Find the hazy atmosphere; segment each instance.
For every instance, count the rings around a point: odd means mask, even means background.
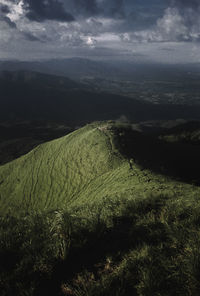
[[[0,296],[200,296],[200,288],[200,0],[0,0]]]
[[[200,62],[200,49],[199,45],[200,37],[200,4],[198,0],[86,0],[0,0],[0,59],[14,59],[27,60],[76,57],[89,57],[95,59],[126,59],[141,62],[184,63]]]

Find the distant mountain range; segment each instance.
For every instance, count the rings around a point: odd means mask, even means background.
[[[38,61],[0,61],[0,71],[6,70],[9,71],[17,71],[22,70],[35,71],[44,73],[69,77],[73,79],[80,79],[85,76],[108,79],[125,80],[137,81],[146,80],[168,80],[172,81],[186,79],[200,79],[200,65],[198,64],[175,65],[153,64],[144,64],[126,61],[98,61],[82,58],[69,58],[67,59],[58,59]]]
[[[76,58],[69,59],[54,60],[40,61],[23,62],[19,61],[6,61],[0,62],[0,71],[22,71],[20,70],[27,71],[37,71],[50,74],[56,75],[67,76],[74,79],[79,79],[84,76],[104,77],[112,77],[114,78],[122,76],[123,74],[121,67],[117,67],[113,65],[102,62],[93,61],[88,59]]]
[[[0,75],[0,87],[1,91],[0,98],[1,107],[0,112],[0,121],[11,120],[47,120],[66,121],[70,126],[75,126],[97,120],[118,119],[122,117],[130,121],[153,120],[165,120],[181,118],[186,119],[200,119],[200,106],[168,105],[157,105],[118,95],[94,91],[92,88],[83,86],[83,85],[65,77],[51,75],[30,71],[2,71]]]

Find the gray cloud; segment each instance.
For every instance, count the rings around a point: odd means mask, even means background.
[[[159,49],[162,51],[171,52],[172,52],[176,49],[169,47],[164,47]]]
[[[177,12],[180,16],[182,19],[182,24],[186,27],[187,31],[187,37],[188,41],[200,41],[200,17],[199,19],[200,11],[200,1],[198,0],[172,0],[172,7],[177,10]]]
[[[42,56],[58,54],[62,56],[68,54],[76,54],[92,56],[96,58],[100,57],[129,56],[137,58],[147,57],[149,54],[156,59],[158,55],[163,56],[175,56],[179,44],[183,42],[189,46],[192,41],[200,41],[200,0],[108,0],[0,0],[0,35],[0,48],[3,46],[6,51],[19,49],[19,53],[23,52],[23,48],[27,49],[26,54],[32,57],[30,53],[33,49],[33,59],[36,54]],[[192,54],[197,55],[197,50],[194,50]]]
[[[125,0],[68,0],[66,4],[65,3],[66,8],[69,8],[73,15],[84,17],[100,16],[118,18],[124,17],[124,14]]]
[[[6,5],[0,4],[0,12],[4,14],[6,14],[10,12],[10,10],[8,6]]]
[[[155,25],[148,28],[147,27],[142,30],[131,31],[129,35],[124,37],[129,41],[150,42],[200,42],[200,17],[199,19],[200,11],[200,0],[172,0],[169,7],[165,9],[165,11],[162,17],[158,18]]]
[[[24,5],[27,11],[26,16],[29,19],[34,21],[41,22],[47,20],[57,20],[61,21],[68,22],[74,21],[74,17],[70,13],[66,11],[64,6],[63,3],[57,0],[26,0],[24,1]]]
[[[16,24],[7,17],[7,14],[11,12],[10,11],[9,6],[2,4],[0,4],[0,20],[5,22],[10,28],[16,28]]]
[[[178,6],[183,8],[190,7],[195,8],[199,7],[200,3],[199,4],[199,0],[172,0],[171,2],[172,6]]]
[[[86,14],[92,16],[90,15],[95,15],[99,13],[99,8],[96,0],[75,0],[71,1],[68,2],[71,2],[71,6],[74,11],[75,14]]]
[[[29,32],[23,32],[23,35],[26,40],[31,41],[37,41],[41,42],[41,40]]]
[[[107,14],[111,16],[111,17],[118,18],[124,18],[126,17],[125,8],[125,1],[123,0],[112,0],[108,1],[104,1],[103,5],[105,8],[105,14]]]
[[[6,24],[7,22],[7,25],[11,28],[17,28],[16,24],[12,21],[10,20],[11,19],[5,16],[1,16],[0,19],[1,20],[5,22]]]

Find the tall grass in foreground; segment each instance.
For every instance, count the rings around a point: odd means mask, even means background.
[[[179,295],[183,296],[190,295],[200,295],[200,204],[199,200],[187,202],[170,196],[156,195],[158,196],[149,196],[143,200],[130,200],[108,201],[98,206],[94,204],[92,207],[83,209],[75,208],[69,212],[55,211],[40,214],[24,215],[19,218],[15,218],[9,215],[0,217],[0,285],[1,296],[20,295],[35,296],[39,295],[109,296],[141,295],[150,296]]]

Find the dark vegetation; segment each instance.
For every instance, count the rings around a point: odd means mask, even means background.
[[[102,166],[113,167],[108,163],[113,156],[119,157],[120,166],[105,173],[110,181],[106,190],[101,178],[85,184],[83,200],[76,201],[70,206],[57,206],[50,210],[31,210],[31,202],[29,207],[18,205],[20,209],[19,213],[10,205],[6,214],[1,212],[0,219],[0,296],[7,296],[70,296],[176,296],[200,296],[200,206],[199,195],[200,175],[199,171],[200,157],[199,153],[200,129],[199,122],[191,122],[163,131],[148,133],[134,130],[132,124],[125,124],[109,121],[93,127],[95,133],[88,133],[95,138],[83,140],[84,147],[79,147],[82,142],[75,138],[70,155],[74,157],[74,151],[78,151],[81,164],[69,162],[73,174],[71,178],[76,188],[80,178],[87,176],[86,168],[91,173],[91,166],[97,158],[94,147],[98,146],[98,139],[109,154],[104,156]],[[0,165],[8,162],[24,154],[39,144],[64,135],[87,122],[95,120],[116,119],[123,115],[132,122],[139,124],[140,120],[171,119],[181,118],[188,119],[200,119],[199,106],[164,105],[160,106],[114,95],[97,92],[69,79],[25,71],[20,72],[3,72],[0,78],[1,97],[0,122]],[[91,186],[97,196],[91,201],[88,195]],[[99,198],[101,190],[109,193],[103,199]],[[87,143],[92,143],[91,151],[94,155],[88,153]],[[86,155],[92,157],[86,166]],[[119,184],[122,188],[122,192],[115,189]],[[124,182],[123,176],[129,178],[128,183]],[[82,169],[84,163],[84,174],[77,171]],[[33,169],[36,160],[31,159]],[[15,178],[21,173],[16,170]],[[42,194],[38,199],[42,201]],[[138,196],[138,187],[141,192]],[[9,180],[10,175],[5,177]]]
[[[174,141],[166,141],[164,136],[157,134],[148,134],[135,131],[131,127],[113,128],[113,131],[120,150],[127,158],[141,166],[141,168],[150,170],[156,173],[164,174],[185,182],[188,182],[200,185],[200,177],[199,166],[200,162],[199,143],[199,138],[194,138],[194,134],[200,136],[200,126],[198,122],[182,125],[166,132],[165,131],[165,136],[168,132],[170,135],[172,131],[176,131],[178,133],[174,134]],[[185,138],[188,140],[183,141]],[[195,125],[196,129],[193,129]]]
[[[170,295],[199,295],[200,291],[199,277],[200,273],[200,240],[199,236],[200,226],[200,207],[199,196],[191,191],[191,196],[186,196],[183,185],[182,191],[183,197],[170,190],[159,194],[149,193],[145,196],[138,197],[134,195],[124,196],[116,199],[107,197],[100,201],[94,200],[92,204],[78,204],[65,209],[56,209],[49,211],[27,211],[22,209],[19,216],[11,208],[7,214],[0,217],[0,288],[2,296],[20,295],[41,296],[45,295],[60,296],[70,295],[79,296],[109,296]],[[186,155],[188,144],[182,146],[182,152],[179,151],[179,144],[160,140],[156,134],[148,135],[133,130],[130,125],[111,122],[102,124],[102,131],[112,136],[113,153],[120,151],[130,164],[130,174],[137,168],[142,171],[148,169],[152,173],[150,178],[155,178],[154,173],[171,174],[175,177],[187,181],[191,181],[191,175],[186,173],[189,169],[193,179],[200,175],[197,171],[192,172],[186,159],[190,159],[194,167],[199,160],[195,154],[196,162],[193,153],[198,146],[190,146],[190,154]]]
[[[41,143],[62,136],[75,129],[89,122],[96,120],[118,119],[122,116],[133,122],[152,120],[166,120],[180,118],[188,119],[193,118],[200,119],[200,106],[170,105],[156,105],[112,94],[97,92],[91,87],[79,83],[65,77],[54,76],[37,72],[25,71],[20,71],[2,71],[0,77],[0,90],[1,88],[0,101],[1,105],[0,112],[0,164],[3,164],[26,153]],[[179,139],[182,133],[178,133]],[[190,136],[189,143],[192,140]]]
[[[48,213],[25,215],[19,219],[9,216],[1,217],[0,230],[0,256],[1,260],[0,275],[0,287],[2,296],[13,295],[57,295],[99,295],[103,296],[118,295],[122,296],[129,295],[199,295],[200,291],[199,277],[200,269],[200,252],[199,223],[200,207],[199,200],[194,200],[187,204],[182,201],[178,201],[172,196],[149,196],[144,200],[122,200],[113,204],[108,201],[101,206],[112,208],[112,214],[106,217],[102,214],[103,210],[91,208],[86,214],[80,216],[78,208],[74,208],[72,213],[68,212],[54,211]],[[191,203],[195,201],[195,206]]]
[[[133,122],[137,122],[151,120],[173,120],[177,118],[191,119],[189,118],[200,119],[200,106],[170,105],[156,105],[112,94],[97,92],[91,87],[87,87],[66,77],[54,76],[37,72],[24,71],[20,71],[2,71],[0,77],[0,90],[1,88],[0,101],[1,105],[0,112],[0,164],[3,164],[26,153],[39,144],[46,141],[62,136],[75,129],[89,122],[96,120],[118,119],[122,116]],[[194,141],[199,142],[195,133],[191,138],[191,132],[189,142]],[[179,131],[178,136],[183,138]],[[8,64],[5,68],[9,69]]]
[[[184,124],[179,125],[164,132],[160,135],[160,138],[166,141],[167,142],[172,142],[187,143],[195,145],[200,145],[200,122],[198,121],[192,121]]]

